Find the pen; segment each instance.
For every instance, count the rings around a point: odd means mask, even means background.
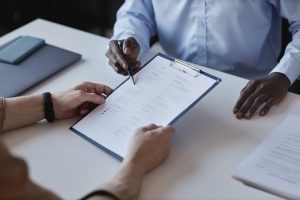
[[[133,74],[129,66],[128,68],[128,73],[131,79],[132,79],[133,85],[135,85],[135,82]]]
[[[132,79],[133,85],[135,85],[135,83],[133,73],[131,70],[131,68],[129,65],[127,71],[131,79]],[[122,41],[118,41],[118,45],[119,47],[122,51],[123,53],[123,48]],[[125,58],[128,64],[130,63],[128,61],[125,54]]]

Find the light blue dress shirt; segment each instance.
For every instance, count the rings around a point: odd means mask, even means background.
[[[271,72],[280,72],[286,75],[292,83],[300,74],[300,0],[126,0],[118,12],[117,17],[117,21],[114,27],[114,35],[112,39],[124,39],[128,37],[132,37],[136,38],[141,47],[140,56],[144,55],[149,49],[149,38],[155,35],[158,35],[162,48],[170,55],[188,61],[249,79],[255,79],[266,75]],[[293,35],[293,40],[288,46],[284,56],[278,64],[277,60],[280,52],[281,42],[281,17],[288,19],[290,24],[290,31]]]

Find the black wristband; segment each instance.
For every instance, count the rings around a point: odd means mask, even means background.
[[[53,108],[52,98],[50,93],[48,92],[41,94],[43,95],[44,107],[44,117],[47,121],[51,123],[52,122],[53,122],[55,118],[55,114]]]
[[[97,190],[99,191],[95,191],[91,193],[90,193],[84,197],[79,200],[87,200],[93,197],[98,196],[107,197],[112,199],[113,200],[119,200],[119,198],[117,197],[112,193],[108,191],[104,190]]]

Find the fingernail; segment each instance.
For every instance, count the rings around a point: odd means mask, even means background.
[[[244,116],[248,119],[252,118],[251,117],[251,114],[249,113],[248,113]]]
[[[131,52],[129,48],[125,48],[124,51],[125,54],[130,54]]]
[[[89,111],[86,109],[82,109],[84,110],[80,110],[80,115],[83,115],[87,113]]]
[[[105,99],[101,97],[100,99],[99,97],[99,104],[101,104],[105,102]]]
[[[241,119],[243,115],[242,113],[237,113],[236,117],[239,119]]]

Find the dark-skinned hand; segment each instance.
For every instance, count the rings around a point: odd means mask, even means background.
[[[260,109],[259,113],[260,117],[266,115],[270,109],[274,104],[278,103],[283,100],[287,93],[290,85],[290,81],[284,74],[280,73],[274,72],[263,78],[249,81],[247,85],[241,90],[240,96],[233,109],[234,113],[238,119],[244,118],[249,119]]]
[[[135,38],[131,37],[130,37],[124,40],[111,40],[109,44],[109,47],[105,54],[107,58],[108,57],[109,61],[109,65],[112,66],[115,71],[120,74],[124,75],[128,75],[128,68],[134,72],[140,67],[141,63],[137,60],[140,51],[140,47],[138,43]]]

